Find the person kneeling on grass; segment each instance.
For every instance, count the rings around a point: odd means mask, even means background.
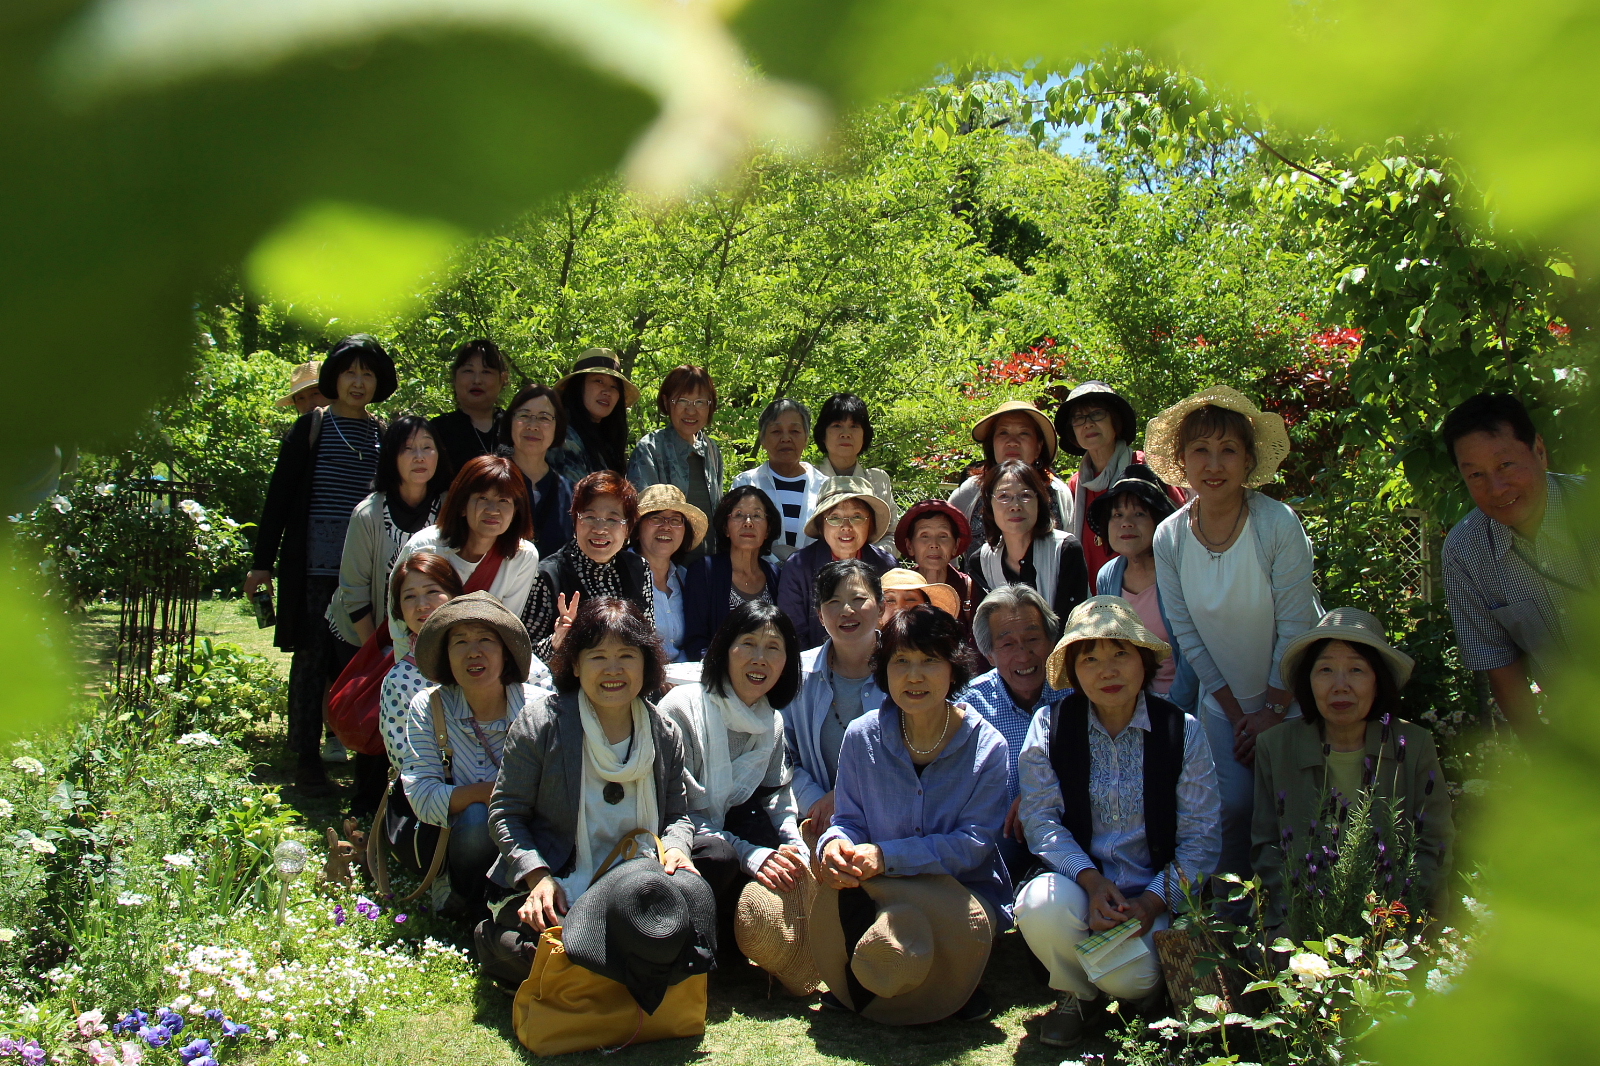
[[[1118,597],[1096,596],[1076,607],[1047,665],[1051,687],[1076,690],[1054,707],[1038,711],[1019,759],[1022,818],[1029,847],[1049,868],[1019,889],[1016,905],[1016,923],[1034,954],[1045,964],[1060,1003],[1040,1021],[1039,1040],[1049,1046],[1070,1047],[1082,1039],[1085,1023],[1081,1005],[1102,991],[1149,1015],[1163,995],[1152,930],[1167,928],[1185,882],[1196,884],[1214,869],[1221,850],[1221,806],[1210,747],[1196,720],[1147,690],[1169,648],[1144,626],[1130,604]],[[1096,933],[1116,928],[1135,919],[1146,950],[1092,978],[1078,946]]]
[[[562,924],[569,909],[587,891],[612,849],[641,828],[662,840],[661,863],[675,889],[686,897],[694,913],[715,913],[710,890],[689,859],[695,831],[688,813],[683,739],[677,726],[644,697],[662,688],[664,671],[659,636],[634,602],[605,595],[584,598],[551,665],[558,692],[527,706],[508,736],[502,768],[490,804],[489,823],[500,854],[490,871],[493,919],[479,924],[475,939],[485,975],[510,988],[527,978],[540,934]],[[715,921],[697,932],[692,951],[715,954]]]
[[[877,682],[888,696],[882,707],[853,722],[846,732],[839,760],[832,827],[818,840],[822,881],[809,920],[816,965],[829,989],[822,1001],[825,1007],[853,1011],[886,1024],[918,1024],[952,1017],[979,1021],[991,1012],[987,996],[977,987],[992,939],[1011,924],[1012,887],[996,845],[1007,811],[1008,748],[1000,733],[968,705],[950,701],[968,682],[969,658],[956,618],[927,604],[896,613],[885,627],[876,666]]]
[[[547,693],[527,684],[532,657],[530,640],[520,621],[489,593],[480,591],[452,599],[432,611],[418,633],[414,655],[419,671],[438,687],[422,690],[412,700],[400,773],[406,797],[421,821],[450,829],[447,857],[454,903],[474,918],[481,908],[487,885],[484,877],[497,853],[488,828],[488,803],[502,759],[508,728],[527,704]],[[446,750],[441,750],[438,724],[443,720]]]

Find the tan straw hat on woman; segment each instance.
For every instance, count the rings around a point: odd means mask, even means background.
[[[961,610],[960,596],[951,585],[928,582],[919,572],[901,567],[896,567],[885,572],[881,578],[881,587],[886,592],[892,590],[919,590],[926,596],[929,603],[955,618],[959,618]]]
[[[1151,650],[1160,663],[1171,655],[1171,648],[1144,625],[1131,604],[1121,597],[1101,595],[1089,598],[1073,609],[1068,618],[1065,630],[1047,661],[1047,680],[1053,688],[1072,688],[1072,681],[1067,668],[1067,651],[1073,643],[1105,639],[1122,641]]]
[[[527,681],[532,659],[531,641],[522,621],[505,608],[499,599],[488,592],[479,590],[456,598],[438,607],[422,626],[414,646],[414,658],[419,671],[430,681],[441,684],[448,661],[445,644],[449,630],[456,624],[476,623],[488,626],[498,634],[508,657],[515,665],[516,681]]]
[[[1164,482],[1182,488],[1191,488],[1175,450],[1179,429],[1187,414],[1209,405],[1236,412],[1249,419],[1254,433],[1255,465],[1245,479],[1245,486],[1255,488],[1272,480],[1292,448],[1283,419],[1279,414],[1264,412],[1239,391],[1224,385],[1214,385],[1185,399],[1161,412],[1149,421],[1145,437],[1146,462]]]
[[[304,390],[318,386],[322,360],[313,360],[298,365],[293,369],[288,392],[275,401],[276,406],[283,407],[290,406],[298,394]]]
[[[575,362],[572,371],[557,382],[555,388],[558,392],[575,379],[591,374],[601,374],[614,378],[620,383],[624,396],[624,406],[631,409],[640,399],[640,390],[623,374],[620,357],[614,350],[606,348],[590,348],[581,353]]]
[[[1397,689],[1403,687],[1408,681],[1415,664],[1413,657],[1392,647],[1385,638],[1382,625],[1374,615],[1360,609],[1345,607],[1327,611],[1316,624],[1293,639],[1282,655],[1280,673],[1286,685],[1291,685],[1305,654],[1311,646],[1319,641],[1330,639],[1362,644],[1377,650],[1390,669]]]
[[[864,543],[874,543],[892,529],[893,515],[887,503],[874,495],[871,482],[861,476],[828,478],[822,485],[816,505],[803,530],[806,536],[819,541],[822,537],[820,527],[828,512],[837,505],[851,499],[858,499],[871,510],[875,520],[874,531],[870,537],[864,538]]]
[[[989,441],[993,434],[996,422],[1006,414],[1019,413],[1029,417],[1038,425],[1045,447],[1041,457],[1047,465],[1054,462],[1058,448],[1057,432],[1050,418],[1032,404],[1025,401],[1014,400],[1005,402],[974,425],[971,435],[974,442],[983,443]]]
[[[880,1023],[896,1025],[924,1024],[947,1018],[966,1004],[979,984],[990,954],[994,928],[983,903],[952,877],[941,873],[904,877],[877,876],[861,883],[876,906],[877,915],[851,951],[847,951],[836,889],[820,884],[811,910],[810,933],[817,970],[830,991],[850,1009],[855,1010],[846,969],[875,997],[857,1013]]]
[[[734,929],[736,944],[748,959],[779,980],[791,995],[803,997],[811,994],[821,983],[808,936],[809,914],[819,885],[808,864],[804,866],[801,882],[792,890],[777,892],[753,880],[746,884],[737,903]]]
[[[637,497],[637,512],[639,521],[651,513],[672,511],[683,515],[693,536],[684,545],[684,549],[692,549],[702,542],[709,528],[709,520],[703,511],[688,503],[685,494],[676,485],[661,483],[649,487]]]

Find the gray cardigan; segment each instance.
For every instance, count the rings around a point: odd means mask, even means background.
[[[370,621],[376,626],[385,620],[387,607],[387,583],[391,564],[408,537],[403,532],[398,543],[385,533],[385,495],[374,491],[354,508],[346,533],[340,568],[340,581],[325,615],[343,640],[358,647],[361,643],[350,616],[363,607],[371,607]]]
[[[1313,548],[1295,512],[1287,505],[1255,491],[1247,490],[1250,530],[1259,562],[1270,578],[1276,624],[1268,685],[1285,688],[1279,669],[1284,651],[1294,638],[1316,623],[1323,613],[1314,586]],[[1168,619],[1171,638],[1196,672],[1202,694],[1216,693],[1227,683],[1201,640],[1189,613],[1179,577],[1183,552],[1204,550],[1188,531],[1188,512],[1196,503],[1192,499],[1158,526],[1153,541],[1160,600]]]
[[[544,866],[557,876],[568,876],[576,860],[576,835],[583,774],[583,734],[576,692],[555,694],[528,703],[508,731],[500,770],[489,804],[489,826],[501,854],[487,875],[504,888],[521,888],[524,876]],[[684,745],[677,726],[648,704],[656,753],[654,773],[661,824],[652,827],[666,847],[690,854],[694,832],[688,813],[684,774]]]

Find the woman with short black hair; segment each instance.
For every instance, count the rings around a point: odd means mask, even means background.
[[[895,547],[893,532],[898,516],[891,479],[885,470],[863,466],[858,460],[871,448],[875,435],[869,410],[864,400],[852,393],[840,392],[832,395],[824,403],[817,417],[812,440],[824,457],[815,467],[826,477],[863,477],[871,484],[873,494],[887,506],[890,518],[879,531],[878,546],[892,553]]]
[[[501,434],[503,416],[498,406],[499,398],[509,380],[509,365],[504,355],[494,342],[486,338],[478,338],[459,345],[451,353],[450,373],[455,409],[432,419],[430,425],[443,453],[453,469],[459,469],[476,456],[493,453]]]
[[[747,601],[776,601],[780,573],[768,556],[783,524],[777,509],[766,493],[751,484],[735,487],[723,496],[711,521],[711,530],[717,545],[716,552],[692,564],[684,584],[684,656],[688,662],[702,659],[712,638],[730,612]]]
[[[567,435],[567,417],[561,397],[547,385],[535,384],[522,388],[512,400],[500,425],[500,454],[508,454],[522,474],[529,498],[533,531],[532,538],[542,557],[551,555],[571,539],[573,532],[571,509],[573,484],[550,464],[551,451],[564,445]]]

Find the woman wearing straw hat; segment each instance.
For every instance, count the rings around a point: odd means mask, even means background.
[[[750,484],[732,488],[720,501],[711,522],[717,550],[689,567],[690,575],[684,587],[685,632],[684,653],[686,661],[701,661],[711,640],[729,613],[744,603],[756,601],[777,602],[780,573],[769,553],[782,528],[782,517],[766,493]]]
[[[890,618],[901,611],[922,604],[931,604],[959,621],[961,605],[958,595],[950,585],[929,582],[914,570],[897,567],[885,572],[880,578],[883,591],[883,603],[879,627],[886,625]]]
[[[1081,1040],[1085,1024],[1083,1005],[1103,992],[1149,1015],[1162,997],[1161,970],[1151,933],[1166,927],[1187,883],[1197,883],[1214,869],[1220,849],[1220,801],[1210,747],[1195,718],[1149,691],[1149,682],[1171,649],[1144,626],[1126,600],[1099,595],[1077,606],[1048,662],[1050,685],[1074,691],[1055,707],[1038,711],[1019,758],[1022,792],[1021,815],[1030,849],[1048,868],[1018,890],[1016,921],[1031,950],[1046,966],[1060,1002],[1040,1022],[1041,1043],[1066,1048]],[[1087,938],[1136,919],[1143,949],[1125,949],[1129,957],[1085,961],[1078,948]]]
[[[1095,586],[1101,595],[1120,596],[1132,604],[1146,626],[1162,640],[1171,643],[1170,630],[1157,583],[1153,544],[1155,530],[1174,510],[1166,488],[1146,466],[1135,464],[1127,468],[1126,475],[1089,504],[1087,521],[1095,536],[1116,554],[1100,568]],[[1164,661],[1151,683],[1151,690],[1191,714],[1197,710],[1198,683],[1193,670],[1181,654],[1174,654]]]
[[[827,636],[820,619],[814,584],[819,570],[830,562],[859,558],[880,575],[895,566],[895,558],[873,542],[890,526],[891,510],[874,492],[870,482],[861,477],[831,478],[825,483],[804,532],[814,541],[793,554],[785,564],[780,576],[778,604],[794,621],[803,648],[810,649],[823,643]]]
[[[636,446],[628,466],[627,476],[641,494],[653,485],[668,484],[680,489],[686,501],[706,516],[714,512],[722,496],[724,463],[722,453],[707,431],[718,408],[717,388],[704,367],[680,365],[667,374],[659,388],[655,406],[668,425],[644,436]],[[687,552],[685,562],[697,561],[716,536]]]
[[[1399,694],[1411,675],[1414,660],[1385,641],[1380,621],[1363,610],[1334,609],[1287,645],[1280,671],[1298,700],[1303,716],[1263,735],[1257,746],[1252,862],[1265,887],[1268,928],[1295,921],[1294,892],[1285,887],[1285,866],[1306,892],[1317,874],[1295,858],[1302,854],[1362,847],[1364,843],[1337,835],[1365,797],[1386,811],[1373,824],[1394,830],[1383,834],[1386,847],[1374,856],[1373,888],[1384,901],[1405,900],[1416,911],[1433,907],[1448,878],[1454,832],[1450,799],[1430,731],[1398,718]],[[1295,936],[1313,936],[1311,930],[1299,929]]]
[[[668,663],[685,661],[682,647],[685,637],[685,606],[684,591],[688,572],[682,561],[704,540],[709,524],[705,514],[687,502],[682,491],[675,485],[657,484],[646,488],[638,498],[638,515],[633,528],[632,547],[649,565],[654,621]]]
[[[948,585],[956,591],[961,604],[960,619],[964,632],[970,636],[975,603],[972,579],[954,564],[964,556],[971,544],[970,527],[964,514],[946,501],[927,499],[913,505],[901,518],[895,529],[895,545],[901,555],[927,582]]]
[[[574,484],[551,465],[552,449],[558,449],[567,438],[567,417],[561,397],[552,389],[540,383],[523,387],[513,398],[500,422],[500,455],[508,454],[522,474],[530,503],[532,538],[542,557],[553,554],[571,539],[574,531],[571,507]]]
[[[319,384],[320,360],[312,360],[296,366],[292,372],[288,392],[274,403],[279,407],[294,407],[299,416],[307,415],[315,408],[327,406],[331,401],[321,393]]]
[[[990,1014],[987,997],[976,987],[988,946],[981,941],[1004,932],[1011,924],[1012,886],[995,844],[1007,811],[1008,748],[1000,733],[969,705],[951,700],[969,681],[969,654],[954,616],[922,604],[895,615],[883,631],[875,678],[888,696],[881,708],[855,721],[846,732],[840,756],[833,823],[818,842],[820,876],[829,891],[818,893],[811,920],[814,955],[829,989],[822,1003],[891,1024],[919,1024],[952,1015],[974,1021]],[[916,921],[894,922],[892,900],[872,892],[873,881],[932,880],[939,886]],[[970,924],[970,932],[957,937],[961,959],[975,949],[977,966],[937,966],[941,938],[959,924]],[[876,942],[883,925],[900,927],[891,944]]]
[[[627,413],[639,400],[639,390],[623,373],[620,358],[615,351],[605,348],[589,348],[578,357],[571,372],[557,382],[555,389],[562,397],[567,419],[568,432],[562,445],[549,453],[549,463],[574,484],[589,474],[609,470],[620,474],[626,471],[628,430]]]
[[[610,470],[586,475],[574,488],[572,507],[576,536],[552,556],[540,560],[522,616],[539,656],[549,661],[562,643],[584,598],[615,595],[635,603],[653,627],[654,598],[651,592],[650,570],[643,558],[626,547],[637,517],[638,495],[626,478]]]
[[[1145,463],[1145,454],[1132,448],[1138,428],[1137,414],[1129,401],[1103,381],[1089,380],[1074,388],[1055,414],[1055,426],[1062,450],[1083,458],[1066,485],[1073,498],[1073,522],[1064,528],[1075,534],[1083,545],[1088,570],[1092,578],[1114,557],[1113,548],[1087,520],[1090,507],[1115,483],[1127,475],[1130,466]],[[1171,501],[1168,512],[1185,502],[1182,492],[1163,486]]]
[[[1072,498],[1065,482],[1054,474],[1053,467],[1058,447],[1058,438],[1051,420],[1031,404],[1023,401],[1006,401],[973,427],[971,438],[982,445],[986,469],[1013,460],[1032,466],[1048,489],[1050,519],[1056,528],[1070,529],[1073,517]],[[982,478],[981,472],[962,483],[950,496],[948,501],[967,517],[972,539],[982,539],[985,535],[983,520]]]
[[[797,400],[781,396],[768,405],[759,418],[758,436],[767,461],[737,475],[731,484],[735,488],[750,485],[763,491],[779,510],[782,522],[771,549],[780,563],[813,540],[805,531],[821,490],[827,479],[821,472],[801,458],[805,451],[811,420],[809,409]]]
[[[1248,398],[1227,386],[1213,386],[1174,405],[1151,420],[1146,435],[1150,465],[1165,482],[1193,490],[1193,498],[1157,528],[1154,545],[1159,591],[1176,644],[1197,675],[1200,689],[1200,718],[1212,745],[1223,802],[1223,850],[1218,872],[1248,876],[1254,781],[1251,769],[1257,736],[1284,720],[1294,700],[1277,669],[1287,645],[1321,616],[1314,585],[1312,546],[1292,508],[1254,490],[1272,479],[1291,447],[1282,417],[1260,411]]]
[[[346,663],[325,615],[338,586],[345,536],[354,508],[369,494],[378,468],[382,425],[367,408],[393,394],[397,385],[392,359],[376,339],[363,333],[341,339],[319,368],[319,390],[334,400],[326,409],[316,408],[299,418],[281,444],[259,522],[252,567],[243,587],[246,599],[265,588],[270,595],[275,574],[279,585],[275,645],[294,656],[290,667],[288,749],[297,757],[296,785],[310,795],[328,795],[333,789],[322,763],[320,746],[327,689]]]
[[[490,827],[501,854],[488,873],[501,898],[491,903],[492,920],[479,925],[476,940],[486,973],[498,980],[516,982],[526,978],[539,934],[562,919],[590,888],[599,865],[624,836],[641,827],[661,838],[667,874],[697,878],[690,856],[694,832],[687,806],[683,741],[678,728],[647,699],[665,680],[659,641],[647,616],[633,602],[609,596],[585,597],[552,667],[557,693],[528,704],[507,735],[501,771],[490,802]]]
[[[968,555],[968,571],[973,575],[975,597],[980,601],[991,591],[1009,583],[1028,584],[1039,591],[1059,617],[1064,617],[1088,595],[1089,578],[1081,546],[1074,535],[1053,527],[1045,501],[1049,491],[1036,469],[1020,461],[1010,460],[991,466],[983,476],[982,511],[986,542]]]
[[[800,653],[791,622],[772,603],[757,601],[743,605],[730,614],[707,651],[700,682],[676,686],[662,700],[659,712],[676,723],[684,739],[687,799],[696,830],[692,859],[716,895],[721,944],[725,950],[734,944],[734,918],[742,888],[752,881],[775,894],[805,889],[809,884],[809,859],[803,846],[783,745],[781,708],[788,705],[800,687]]]
[[[408,802],[422,822],[450,829],[447,858],[452,890],[469,912],[480,906],[488,885],[485,876],[498,853],[488,827],[488,805],[502,761],[508,728],[525,706],[548,693],[527,683],[532,656],[530,643],[521,622],[488,592],[474,592],[455,598],[432,611],[417,635],[415,658],[418,671],[436,686],[420,692],[412,699],[401,763],[401,778]],[[445,725],[449,761],[437,745],[434,699]]]

